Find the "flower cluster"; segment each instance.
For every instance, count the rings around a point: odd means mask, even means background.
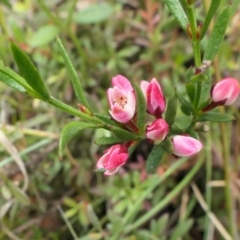
[[[155,120],[148,124],[145,131],[145,138],[154,143],[155,144],[159,144],[168,136],[169,130],[169,124],[161,117],[166,108],[166,102],[161,88],[157,80],[155,78],[150,81],[152,82],[142,81],[141,82],[140,86],[146,102],[146,109],[147,113],[155,117]],[[124,124],[126,128],[133,125],[135,123],[136,109],[136,96],[133,88],[128,79],[120,75],[118,75],[112,78],[112,88],[107,89],[107,94],[110,108],[109,112],[112,118],[119,123]],[[124,165],[129,157],[128,152],[127,144],[116,144],[106,150],[101,158],[97,161],[97,169],[105,169],[105,175],[111,175],[117,172],[120,166]],[[203,145],[197,140],[191,137],[178,135],[172,138],[172,146],[173,154],[180,157],[191,156],[200,151]]]
[[[149,82],[141,80],[140,87],[146,103],[146,112],[154,118],[154,120],[146,125],[144,134],[146,139],[155,144],[159,144],[167,138],[171,140],[171,145],[172,154],[178,157],[189,157],[199,152],[202,148],[202,143],[198,140],[185,134],[181,135],[175,135],[171,133],[169,125],[162,116],[166,108],[166,102],[161,87],[156,79],[154,78]],[[110,108],[109,112],[113,120],[114,120],[126,129],[138,135],[138,130],[136,124],[137,114],[136,110],[137,104],[136,94],[132,85],[126,77],[119,75],[112,78],[112,88],[107,89],[107,94]],[[239,84],[237,80],[232,78],[226,78],[212,87],[211,92],[211,102],[201,110],[203,112],[208,111],[220,105],[230,105],[236,100],[239,94]],[[131,141],[121,144],[117,144],[112,146],[105,150],[104,155],[97,161],[97,169],[105,169],[105,175],[111,175],[116,173],[121,166],[125,164],[129,156],[128,148],[131,144]]]

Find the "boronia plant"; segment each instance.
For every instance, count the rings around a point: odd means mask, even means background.
[[[213,3],[203,25],[197,25],[193,1],[189,1],[185,10],[178,1],[164,1],[192,42],[195,65],[186,72],[186,92],[189,99],[185,99],[175,88],[175,95],[166,100],[158,80],[154,78],[150,81],[130,82],[125,76],[117,75],[112,78],[112,86],[107,91],[109,106],[109,116],[93,112],[85,97],[81,82],[59,37],[56,42],[70,76],[76,96],[79,101],[79,110],[73,108],[50,95],[49,91],[35,66],[21,48],[11,42],[11,50],[19,70],[20,74],[1,63],[0,68],[0,80],[11,87],[32,97],[37,98],[80,118],[80,120],[69,123],[63,128],[59,143],[59,154],[61,158],[64,149],[69,141],[79,132],[87,128],[103,128],[108,130],[112,133],[112,137],[103,137],[96,140],[96,144],[103,145],[110,145],[95,167],[105,171],[105,175],[111,175],[116,173],[120,166],[124,165],[133,149],[141,140],[146,139],[153,143],[154,147],[147,160],[146,169],[148,173],[152,173],[159,165],[165,153],[181,157],[189,157],[199,152],[204,145],[199,138],[199,134],[202,130],[199,123],[203,124],[207,121],[216,122],[234,121],[234,116],[227,114],[220,113],[216,107],[223,105],[230,105],[236,100],[239,94],[239,84],[236,79],[229,77],[214,85],[212,83],[212,78],[209,68],[222,42],[230,15],[230,6],[226,7],[220,14],[210,36],[203,58],[201,58],[200,43],[218,6]],[[179,107],[182,112],[182,118],[175,118]],[[146,113],[152,116],[152,121],[146,121]]]
[[[154,172],[159,165],[165,153],[174,155],[178,157],[189,157],[199,152],[204,146],[199,137],[199,132],[203,132],[203,126],[207,121],[214,122],[225,122],[234,120],[234,116],[220,112],[218,106],[230,105],[237,99],[240,90],[238,81],[230,76],[213,85],[210,68],[223,40],[230,16],[230,10],[231,6],[227,6],[219,15],[211,32],[205,49],[200,49],[200,43],[206,34],[213,17],[219,6],[220,0],[211,1],[211,5],[203,24],[197,24],[194,1],[187,0],[183,5],[177,0],[164,0],[164,2],[191,41],[195,65],[186,72],[185,88],[188,99],[181,95],[175,87],[175,95],[166,100],[157,78],[132,82],[122,75],[114,76],[111,82],[112,86],[106,91],[109,104],[109,115],[93,112],[85,96],[80,80],[59,37],[56,42],[71,79],[76,96],[79,102],[79,109],[74,108],[51,96],[49,91],[35,66],[21,48],[14,43],[11,43],[11,50],[19,70],[19,74],[1,63],[0,68],[0,80],[9,86],[34,98],[39,99],[79,118],[79,120],[66,124],[62,131],[59,143],[59,154],[62,158],[63,151],[70,140],[79,132],[88,128],[96,129],[103,128],[111,132],[111,137],[102,137],[96,140],[96,144],[108,146],[96,164],[96,168],[104,171],[107,176],[117,173],[118,169],[126,163],[130,155],[139,142],[147,138],[154,146],[146,161],[146,169],[148,173]],[[181,116],[176,117],[181,109]]]

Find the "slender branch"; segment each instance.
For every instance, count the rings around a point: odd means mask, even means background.
[[[190,4],[187,9],[188,13],[188,15],[191,31],[191,38],[193,50],[194,56],[195,65],[196,67],[200,67],[201,65],[201,57],[200,46],[200,42],[198,34],[197,24],[196,17],[195,8],[194,4]]]

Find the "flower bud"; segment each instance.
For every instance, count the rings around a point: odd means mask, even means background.
[[[226,78],[224,79],[213,86],[211,93],[212,98],[213,102],[218,103],[220,104],[218,105],[231,105],[238,97],[240,90],[240,86],[237,80],[233,78]]]
[[[169,127],[167,123],[164,119],[155,119],[151,124],[147,126],[146,131],[146,138],[151,140],[155,143],[153,144],[158,144],[163,141],[166,137],[169,131]]]
[[[146,81],[141,81],[141,83],[140,85],[146,100],[147,104],[147,112],[152,115],[153,115],[157,118],[161,118],[162,114],[164,111],[166,107],[165,99],[162,92],[161,88],[157,80],[155,78],[153,79],[152,79],[150,83]]]
[[[188,136],[177,135],[172,138],[173,150],[173,154],[180,157],[188,157],[193,155],[199,152],[202,148],[202,143],[196,139]]]
[[[115,174],[119,169],[121,166],[125,164],[129,156],[127,147],[124,147],[126,146],[119,144],[115,144],[117,145],[114,145],[104,151],[104,155],[98,160],[96,167],[98,169],[105,169],[104,175],[108,175],[107,176]]]
[[[126,123],[128,122],[134,117],[136,105],[136,99],[134,91],[130,82],[124,77],[120,75],[118,75],[112,79],[113,88],[109,88],[107,91],[107,94],[110,107],[110,111],[109,111],[112,117],[112,118],[121,123]]]

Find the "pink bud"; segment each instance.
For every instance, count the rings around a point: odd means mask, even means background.
[[[110,111],[109,111],[112,117],[117,121],[122,123],[126,123],[128,122],[134,117],[136,105],[136,97],[130,82],[124,77],[120,75],[117,76],[112,79],[113,87],[114,88],[109,88],[107,91],[108,99],[110,107]]]
[[[220,105],[231,105],[238,97],[240,90],[240,86],[237,80],[233,78],[226,78],[224,79],[213,86],[212,91],[211,93],[213,102],[217,103],[220,102],[219,106]]]
[[[141,81],[141,83],[140,85],[147,102],[147,112],[152,115],[153,115],[157,118],[160,118],[166,107],[165,98],[163,95],[161,88],[158,82],[154,77],[149,84],[147,81]]]
[[[151,124],[147,126],[146,131],[146,138],[151,140],[154,141],[154,144],[158,144],[163,141],[166,137],[169,131],[169,127],[167,123],[164,119],[156,119],[156,120],[151,123]]]
[[[202,143],[196,139],[191,137],[179,135],[172,137],[173,149],[173,154],[180,157],[186,157],[194,155],[202,149]]]
[[[98,160],[96,167],[98,169],[105,169],[104,175],[108,175],[107,176],[115,174],[119,169],[121,166],[125,164],[129,156],[127,147],[123,146],[124,145],[116,144],[118,145],[113,145],[113,146],[109,148],[104,151],[104,155]]]

